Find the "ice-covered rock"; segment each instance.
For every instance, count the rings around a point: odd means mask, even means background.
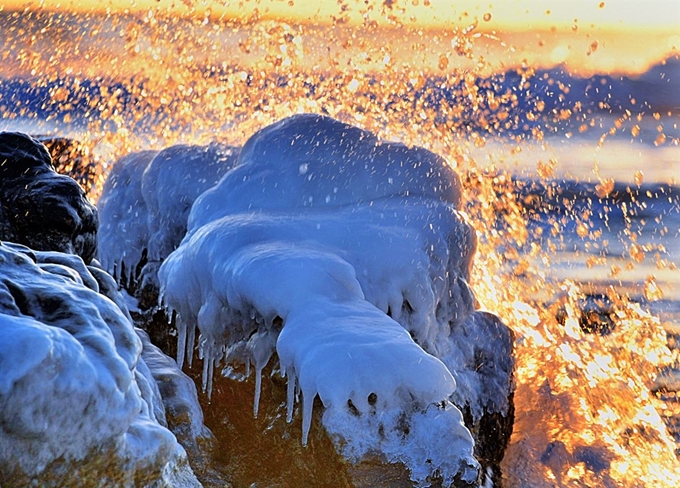
[[[105,269],[133,288],[138,266],[148,264],[143,277],[149,281],[148,286],[157,289],[156,272],[161,261],[178,246],[185,234],[189,211],[195,199],[203,192],[215,184],[235,163],[239,148],[217,143],[204,146],[194,145],[175,145],[159,151],[143,151],[125,156],[115,163],[103,189],[98,205],[100,213],[100,236],[99,257]]]
[[[140,357],[143,344],[125,313],[112,301],[100,293],[100,283],[105,288],[111,284],[92,274],[79,257],[55,252],[37,252],[16,244],[0,243],[0,403],[0,485],[5,486],[26,486],[33,484],[48,486],[200,486],[188,464],[185,451],[166,427],[162,399],[151,371]]]
[[[97,209],[88,201],[82,188],[70,177],[56,173],[49,152],[43,144],[22,133],[0,132],[0,239],[23,244],[39,250],[56,250],[81,256],[84,261],[89,263],[96,254],[98,217]]]
[[[177,145],[158,151],[144,151],[126,155],[115,163],[105,184],[98,205],[100,213],[99,244],[98,256],[104,268],[110,272],[136,301],[134,316],[135,322],[149,333],[151,340],[165,352],[174,355],[176,348],[176,340],[167,327],[168,319],[163,310],[158,310],[158,268],[165,257],[178,246],[185,233],[190,208],[197,196],[217,182],[221,176],[235,164],[239,148],[215,142],[205,146],[193,145]]]
[[[160,348],[152,343],[146,331],[135,327],[135,331],[142,344],[141,358],[136,367],[147,378],[153,378],[153,383],[149,382],[149,388],[153,389],[154,407],[155,417],[163,426],[168,427],[187,451],[194,469],[198,466],[205,468],[210,459],[210,452],[214,443],[214,435],[203,423],[203,414],[198,399],[198,393],[193,380],[183,373],[174,360],[162,352]],[[100,293],[114,302],[131,323],[135,323],[128,309],[125,298],[118,288],[117,282],[106,272],[95,266],[88,266],[87,270],[94,277]],[[37,258],[42,263],[64,259],[60,253],[40,253]]]
[[[477,482],[481,468],[473,455],[474,441],[453,401],[466,412],[477,435],[489,414],[508,419],[499,438],[509,437],[512,421],[512,337],[497,317],[475,310],[475,299],[468,282],[476,241],[475,232],[457,208],[461,198],[459,177],[444,159],[424,149],[379,140],[370,133],[323,116],[299,114],[264,129],[246,141],[235,167],[196,200],[189,216],[187,236],[160,268],[159,279],[165,304],[178,313],[178,362],[192,358],[197,327],[204,370],[203,384],[209,391],[214,368],[220,363],[254,365],[256,389],[254,412],[257,416],[261,371],[275,353],[288,382],[288,421],[294,416],[294,405],[301,392],[303,443],[309,432],[313,402],[317,394],[325,406],[323,423],[347,458],[356,459],[377,453],[390,462],[403,462],[419,484],[438,476],[445,482]]]
[[[148,211],[141,189],[143,172],[157,153],[153,151],[142,151],[129,154],[118,160],[113,166],[103,187],[102,193],[97,203],[100,219],[99,234],[98,259],[106,271],[125,284],[131,283],[136,277],[137,266],[143,263],[148,245],[149,233],[147,222]]]

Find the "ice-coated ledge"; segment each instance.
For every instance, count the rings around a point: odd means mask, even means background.
[[[143,273],[151,286],[157,287],[155,273],[160,262],[177,247],[185,234],[189,212],[194,201],[200,194],[217,183],[221,177],[234,165],[240,149],[219,143],[213,143],[205,146],[179,144],[157,151],[142,151],[129,154],[116,161],[104,186],[98,205],[101,216],[99,232],[100,242],[98,251],[99,259],[106,270],[124,283],[130,283],[137,278],[133,273],[145,255],[150,267]]]
[[[368,132],[323,116],[306,114],[290,117],[255,134],[246,142],[233,169],[195,200],[182,244],[163,263],[159,272],[162,298],[169,310],[178,312],[178,362],[192,359],[196,330],[200,332],[200,349],[204,362],[204,387],[210,390],[214,368],[220,363],[253,365],[256,373],[255,415],[260,395],[260,372],[275,354],[288,381],[288,421],[293,420],[296,401],[302,404],[303,444],[309,431],[313,401],[317,394],[325,406],[323,424],[349,459],[378,453],[391,462],[404,462],[417,484],[439,477],[448,485],[456,480],[473,484],[479,481],[480,465],[474,456],[475,443],[456,404],[477,422],[486,414],[509,416],[512,389],[512,337],[497,317],[475,311],[475,299],[467,280],[476,247],[476,233],[458,209],[461,199],[460,179],[444,159],[426,150],[380,140]]]
[[[165,425],[164,408],[153,374],[141,358],[142,342],[125,313],[112,301],[99,293],[100,283],[78,256],[49,252],[36,252],[18,244],[0,243],[0,455],[0,485],[5,486],[20,486],[36,483],[47,486],[78,484],[90,486],[200,486],[188,464],[185,451]]]

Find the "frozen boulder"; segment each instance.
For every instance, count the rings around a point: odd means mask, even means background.
[[[499,461],[512,428],[512,337],[507,327],[494,315],[478,311],[468,277],[477,242],[473,228],[457,209],[461,200],[460,180],[451,166],[442,158],[426,150],[380,140],[372,134],[324,116],[296,115],[259,131],[246,142],[233,169],[195,201],[189,217],[187,234],[178,248],[167,257],[159,271],[162,296],[168,308],[178,314],[178,361],[192,360],[198,329],[204,387],[210,392],[215,366],[244,364],[247,371],[254,366],[256,390],[254,412],[257,416],[262,371],[273,356],[288,381],[288,421],[293,421],[296,401],[301,402],[303,444],[309,434],[313,404],[317,396],[324,405],[323,424],[347,458],[356,461],[376,454],[388,462],[404,463],[417,483],[480,484],[489,465]],[[493,457],[485,452],[494,443],[499,447]]]
[[[104,267],[122,281],[126,288],[142,300],[145,309],[156,304],[158,288],[156,273],[159,265],[179,244],[186,232],[187,221],[192,204],[199,195],[212,186],[235,164],[239,148],[215,142],[205,146],[193,145],[175,145],[159,151],[144,151],[127,155],[116,162],[104,186],[98,205],[100,212],[100,238],[99,257]],[[141,277],[142,283],[136,283]]]
[[[137,302],[133,315],[136,323],[148,332],[152,341],[166,353],[175,355],[176,350],[176,338],[170,335],[167,326],[168,319],[163,310],[158,309],[158,289],[157,270],[164,258],[178,246],[185,233],[190,208],[196,198],[204,191],[215,184],[235,163],[239,148],[215,142],[208,145],[175,145],[159,151],[143,151],[126,155],[115,163],[105,183],[98,204],[100,219],[98,256],[104,268],[110,272]]]
[[[100,219],[99,234],[98,259],[104,269],[128,289],[132,288],[146,259],[149,236],[147,220],[148,210],[141,189],[142,174],[157,153],[156,151],[142,151],[129,154],[118,160],[113,166],[103,187],[102,193],[97,204]]]
[[[162,400],[155,380],[141,357],[142,341],[124,312],[112,301],[100,293],[100,283],[107,287],[106,280],[97,280],[79,257],[60,253],[34,251],[16,244],[0,243],[0,328],[3,338],[0,342],[0,485],[5,486],[200,486],[188,464],[185,451],[166,427]]]
[[[55,250],[79,255],[88,264],[95,256],[97,245],[97,234],[98,218],[97,209],[88,201],[82,188],[72,178],[55,172],[50,154],[45,146],[27,135],[21,133],[1,132],[0,140],[0,239],[23,244],[38,250]]]

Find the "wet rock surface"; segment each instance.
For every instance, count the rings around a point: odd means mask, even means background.
[[[88,201],[82,188],[72,179],[55,171],[50,154],[45,146],[27,135],[19,133],[1,132],[0,140],[0,239],[23,244],[37,250],[50,250],[79,255],[87,264],[96,256],[98,216],[96,207]]]

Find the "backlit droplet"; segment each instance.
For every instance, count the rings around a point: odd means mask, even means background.
[[[664,296],[663,292],[659,287],[656,282],[654,276],[650,276],[645,280],[644,295],[645,299],[649,301],[654,301],[661,300]]]

